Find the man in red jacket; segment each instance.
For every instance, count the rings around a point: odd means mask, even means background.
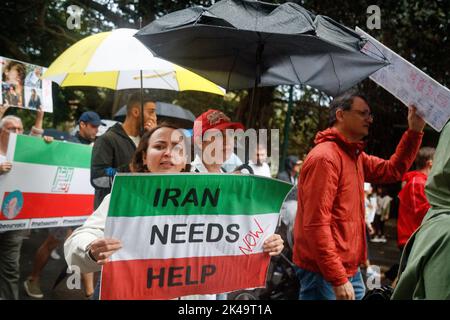
[[[417,115],[414,107],[409,107],[408,118],[409,128],[403,135],[394,153],[388,161],[374,156],[367,155],[364,151],[365,144],[362,140],[368,133],[373,117],[365,97],[354,91],[350,91],[334,99],[330,105],[330,128],[318,133],[315,140],[316,145],[305,159],[298,183],[298,209],[294,229],[294,263],[299,267],[297,273],[300,283],[299,299],[360,299],[364,296],[365,288],[359,268],[366,260],[364,200],[364,181],[376,184],[398,182],[404,173],[409,169],[415,158],[421,143],[425,121]]]
[[[420,225],[425,215],[430,207],[429,203],[425,195],[425,185],[428,175],[431,170],[435,149],[430,147],[425,147],[420,149],[415,162],[417,170],[409,172],[404,175],[402,180],[404,185],[398,196],[400,200],[397,225],[397,242],[401,251],[410,237]]]

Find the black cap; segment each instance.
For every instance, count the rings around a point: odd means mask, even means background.
[[[88,112],[84,112],[80,117],[78,121],[78,123],[82,121],[86,123],[89,123],[95,126],[101,126],[99,125],[106,126],[101,120],[100,116],[97,113],[93,111],[86,111]]]

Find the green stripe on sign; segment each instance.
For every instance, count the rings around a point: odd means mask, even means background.
[[[150,174],[137,174],[119,175],[115,177],[108,216],[123,217],[167,215],[213,215],[218,214],[225,215],[242,214],[246,215],[265,214],[279,212],[282,204],[287,194],[291,189],[292,185],[279,180],[250,175],[214,174],[195,174],[182,173],[170,175]]]
[[[90,168],[92,147],[88,145],[58,141],[47,143],[41,138],[27,136],[21,135],[17,135],[16,147],[14,155],[14,161],[19,162],[38,164],[57,166],[61,166],[81,168]]]

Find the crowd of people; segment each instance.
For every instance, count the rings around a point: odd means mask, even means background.
[[[438,280],[435,270],[441,270],[440,276],[449,279],[449,268],[444,265],[449,251],[440,252],[449,246],[448,207],[450,196],[448,170],[450,156],[445,147],[448,142],[449,124],[444,128],[437,151],[429,147],[421,148],[425,121],[417,114],[415,106],[410,106],[407,120],[408,126],[391,158],[386,160],[365,153],[365,139],[374,120],[367,98],[359,92],[351,90],[332,100],[329,109],[329,127],[317,133],[313,148],[304,158],[293,155],[286,158],[284,168],[276,177],[293,185],[293,189],[282,204],[281,217],[291,235],[286,244],[277,232],[265,240],[263,250],[271,256],[280,254],[286,245],[292,246],[292,259],[300,286],[299,300],[362,299],[368,291],[360,269],[370,267],[369,242],[383,243],[387,241],[384,226],[390,216],[392,197],[383,185],[403,181],[402,189],[398,196],[400,203],[398,217],[398,245],[404,256],[397,269],[400,277],[394,281],[394,298],[433,298],[444,299],[450,297],[450,283]],[[142,173],[239,173],[242,166],[229,170],[226,164],[235,155],[229,129],[245,129],[241,123],[233,121],[221,111],[210,109],[198,116],[194,122],[192,137],[188,137],[178,128],[170,124],[157,124],[156,105],[152,98],[144,95],[141,109],[141,95],[135,93],[128,98],[126,118],[123,123],[117,123],[101,136],[96,138],[97,129],[102,123],[98,115],[90,110],[79,117],[79,130],[73,138],[76,143],[93,144],[91,168],[91,183],[95,190],[94,212],[83,225],[75,230],[58,228],[50,229],[48,237],[36,252],[32,273],[23,284],[27,294],[35,298],[44,297],[39,285],[39,278],[53,250],[64,241],[64,253],[68,266],[78,266],[83,273],[84,292],[87,297],[98,298],[98,282],[93,276],[121,246],[121,240],[104,238],[104,230],[114,176],[119,172]],[[0,250],[5,253],[0,256],[0,297],[6,299],[18,299],[19,259],[23,231],[0,232]],[[5,157],[9,132],[23,134],[20,118],[5,115],[0,121],[0,174],[8,174],[12,165]],[[268,177],[273,176],[267,160],[267,146],[259,143],[254,156],[245,166],[251,173]],[[42,135],[42,111],[38,109],[36,123],[30,132],[34,135]],[[226,299],[228,295],[224,294],[187,296],[182,299]],[[415,161],[416,170],[408,172]],[[213,144],[215,153],[208,152]],[[441,235],[433,235],[436,228]],[[433,258],[424,260],[424,254]],[[194,161],[189,161],[192,152]]]

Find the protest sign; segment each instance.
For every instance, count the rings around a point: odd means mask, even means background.
[[[34,228],[55,227],[81,225],[93,211],[94,190],[90,184],[90,165],[92,146],[58,141],[47,143],[41,138],[22,135],[10,134],[7,156],[7,160],[13,163],[11,171],[0,176],[0,231]]]
[[[389,65],[380,69],[371,75],[369,78],[392,94],[406,105],[415,104],[418,109],[418,114],[433,128],[440,132],[450,117],[450,90],[436,81],[409,62],[357,27],[356,32],[369,40],[361,50],[365,53],[372,56],[385,56],[390,63]]]
[[[7,58],[0,56],[0,73],[2,74],[1,83],[1,87],[0,104],[9,104],[10,106],[34,110],[40,108],[47,112],[53,112],[52,87],[51,81],[41,78],[46,69],[40,66],[35,65]]]
[[[119,175],[115,177],[105,230],[105,237],[119,239],[122,243],[122,248],[111,256],[111,260],[102,268],[101,299],[167,299],[196,294],[214,294],[264,286],[270,258],[262,249],[263,243],[274,232],[277,225],[281,206],[292,185],[278,180],[251,175],[213,174],[186,174],[169,175],[144,174],[136,175]]]

